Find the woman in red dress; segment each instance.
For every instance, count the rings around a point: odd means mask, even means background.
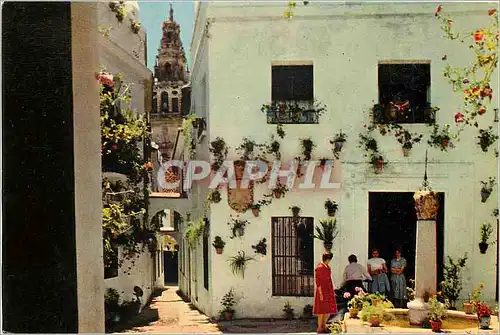
[[[326,333],[326,324],[330,315],[337,313],[337,309],[333,284],[331,277],[331,269],[329,265],[330,262],[333,257],[333,253],[327,252],[322,255],[322,262],[315,268],[315,281],[316,285],[314,305],[313,313],[318,316],[318,326],[317,333]]]

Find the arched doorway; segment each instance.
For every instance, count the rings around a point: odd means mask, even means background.
[[[175,239],[169,234],[164,235],[164,245],[165,245],[163,253],[164,253],[164,280],[165,284],[169,285],[178,284],[179,278],[179,259],[178,255],[179,251],[179,245]]]

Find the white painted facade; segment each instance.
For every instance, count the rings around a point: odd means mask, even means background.
[[[147,92],[151,88],[152,74],[146,65],[146,51],[145,32],[142,27],[136,35],[131,28],[131,20],[139,20],[139,8],[137,2],[133,1],[125,2],[126,15],[120,24],[115,15],[110,9],[108,2],[98,2],[98,27],[100,31],[99,38],[99,55],[101,64],[109,73],[121,73],[124,83],[130,84],[131,98],[131,108],[135,110],[138,115],[144,115],[151,107],[151,92]],[[155,287],[163,287],[164,283],[163,264],[163,238],[159,238],[157,255],[153,255],[146,249],[136,258],[132,260],[125,260],[119,269],[117,277],[105,279],[105,289],[112,288],[117,290],[122,301],[131,301],[134,297],[134,286],[138,286],[143,290],[144,294],[141,300],[142,306],[146,304]],[[121,259],[123,250],[119,248],[119,259]],[[104,36],[105,30],[108,36]]]
[[[312,304],[313,297],[272,297],[271,216],[291,216],[289,207],[295,205],[302,207],[302,216],[313,216],[316,222],[326,217],[324,202],[328,197],[340,203],[337,217],[340,233],[334,242],[332,270],[334,283],[340,283],[343,270],[351,253],[357,254],[360,264],[366,264],[368,252],[368,194],[372,191],[414,192],[422,185],[426,144],[430,128],[422,124],[405,125],[410,131],[424,134],[423,142],[414,146],[408,158],[404,157],[399,143],[392,135],[381,136],[374,131],[380,150],[389,162],[382,174],[375,174],[358,146],[358,135],[370,121],[367,111],[378,101],[377,63],[388,60],[429,60],[431,65],[431,104],[441,108],[437,115],[437,123],[454,125],[453,114],[461,108],[461,94],[455,94],[443,77],[445,54],[453,65],[468,65],[474,54],[468,53],[466,44],[446,40],[434,15],[435,4],[373,4],[369,3],[345,4],[311,3],[306,7],[299,4],[291,21],[282,17],[287,4],[273,4],[213,2],[196,2],[196,20],[192,43],[192,107],[198,116],[206,117],[208,135],[197,148],[197,160],[209,159],[208,145],[220,135],[230,147],[229,159],[236,159],[235,149],[245,136],[261,144],[275,133],[276,125],[266,123],[266,117],[260,110],[261,105],[271,101],[271,66],[277,62],[303,63],[312,62],[314,69],[314,95],[328,106],[319,123],[284,125],[286,136],[281,142],[281,153],[285,161],[301,154],[299,139],[310,136],[316,145],[312,158],[331,157],[330,139],[342,129],[348,138],[334,171],[335,179],[341,183],[341,189],[290,192],[263,209],[256,219],[249,210],[240,217],[251,221],[243,237],[230,240],[227,222],[230,214],[237,214],[228,205],[225,191],[221,192],[222,202],[210,206],[209,290],[203,288],[203,262],[201,242],[195,251],[181,245],[180,274],[180,289],[189,295],[198,308],[210,316],[218,316],[222,296],[233,286],[239,301],[235,308],[238,317],[281,317],[284,303],[288,301],[299,314],[305,304]],[[492,148],[485,154],[476,144],[477,129],[467,129],[455,148],[446,153],[429,147],[429,180],[434,190],[445,193],[444,256],[459,257],[468,252],[469,257],[463,277],[462,299],[480,282],[485,283],[484,298],[490,301],[495,299],[496,277],[496,245],[492,244],[486,254],[479,254],[480,224],[487,221],[496,226],[492,211],[497,205],[496,188],[487,203],[480,202],[480,181],[497,175],[497,162]],[[445,8],[465,32],[483,26],[490,4],[464,4],[446,4]],[[264,237],[268,240],[268,255],[248,263],[244,279],[231,274],[228,259],[242,249],[248,255],[254,255],[251,246]],[[197,219],[201,212],[207,189],[199,185],[193,188],[191,219]],[[211,243],[218,234],[227,242],[223,255],[217,255]],[[254,199],[259,201],[268,190],[265,185],[255,187]],[[493,113],[489,112],[480,118],[482,127],[493,124]],[[319,262],[323,249],[322,243],[315,239],[315,263]],[[491,106],[499,106],[495,93]],[[492,92],[498,92],[499,86],[495,82]]]

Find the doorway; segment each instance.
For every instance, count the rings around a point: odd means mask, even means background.
[[[177,285],[179,277],[178,276],[178,250],[172,250],[170,251],[164,251],[164,255],[163,259],[164,265],[164,280],[167,285]]]
[[[396,248],[401,248],[402,256],[407,260],[407,267],[405,271],[405,275],[408,287],[410,285],[409,280],[415,278],[415,259],[417,218],[414,206],[413,192],[369,192],[369,243],[368,258],[371,258],[371,250],[376,247],[380,252],[380,257],[384,258],[389,268],[392,259]],[[437,279],[436,288],[439,289],[439,283],[443,280],[444,224],[444,194],[439,192],[438,197],[440,205],[436,221],[437,233]]]

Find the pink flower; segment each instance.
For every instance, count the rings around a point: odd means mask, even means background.
[[[460,112],[456,112],[454,118],[455,116],[455,121],[456,123],[460,123],[464,121],[463,116],[464,115]]]
[[[114,83],[114,79],[112,74],[102,72],[100,73],[96,73],[95,76],[96,80],[98,80],[100,84],[106,85],[110,87],[113,87]]]
[[[349,292],[345,292],[343,296],[345,300],[346,299],[349,299],[351,296]]]
[[[357,291],[358,293],[363,291],[362,288],[358,287],[356,287],[355,289],[356,293]]]
[[[442,6],[440,5],[436,8],[435,15],[435,16],[439,16],[438,15],[441,11],[442,10]]]
[[[112,145],[111,149],[112,148],[114,150],[118,149],[118,146],[116,145]]]

